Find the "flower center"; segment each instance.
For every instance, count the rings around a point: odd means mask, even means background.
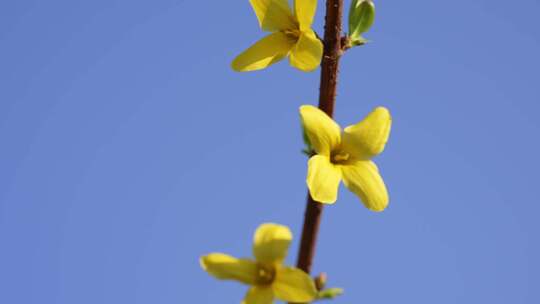
[[[342,151],[335,151],[337,152],[332,152],[331,157],[331,162],[334,163],[341,163],[345,162],[350,159],[350,154],[346,152]]]
[[[274,267],[266,266],[268,265],[259,264],[258,267],[257,272],[257,276],[256,281],[257,285],[267,285],[271,284],[274,280],[275,276],[275,271]]]

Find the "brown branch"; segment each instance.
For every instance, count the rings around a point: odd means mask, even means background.
[[[343,0],[326,0],[326,13],[324,39],[324,51],[322,59],[319,104],[319,108],[325,112],[331,117],[333,116],[337,84],[338,68],[341,52],[342,15],[343,17]]]
[[[319,102],[319,108],[331,117],[333,116],[336,93],[339,61],[342,50],[341,45],[342,22],[343,10],[343,0],[326,0],[326,11],[324,41],[324,50],[321,67],[320,91]],[[307,273],[311,273],[311,268],[315,252],[316,242],[323,209],[323,204],[313,200],[308,191],[306,209],[304,217],[304,222],[300,246],[297,263],[297,267],[303,270]]]

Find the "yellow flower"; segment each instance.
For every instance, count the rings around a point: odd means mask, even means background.
[[[247,304],[268,304],[273,303],[274,298],[287,302],[305,303],[313,301],[317,293],[314,283],[310,276],[301,270],[296,268],[283,266],[283,262],[287,254],[288,248],[292,239],[292,235],[288,227],[271,223],[267,223],[259,226],[254,235],[253,254],[256,260],[248,259],[238,259],[222,253],[214,253],[204,256],[200,260],[202,268],[218,279],[235,280],[251,286],[242,303]]]
[[[236,71],[243,72],[263,69],[277,62],[290,54],[290,64],[303,71],[311,71],[317,68],[321,61],[323,50],[323,45],[311,28],[316,10],[317,0],[294,0],[294,13],[292,13],[287,0],[250,0],[262,30],[272,33],[253,45],[237,57],[232,63],[232,68]]]
[[[300,106],[300,113],[304,129],[312,147],[316,154],[310,158],[308,163],[307,184],[311,195],[314,200],[323,203],[334,203],[337,199],[337,194],[341,179],[347,188],[358,196],[367,208],[374,211],[383,211],[388,204],[388,195],[387,190],[377,167],[370,159],[382,152],[388,139],[391,127],[391,117],[389,112],[386,108],[378,107],[359,123],[348,127],[342,131],[339,125],[322,111],[315,106]]]

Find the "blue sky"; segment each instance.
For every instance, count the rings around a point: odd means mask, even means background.
[[[233,57],[262,36],[248,1],[105,1],[1,1],[0,7],[0,302],[17,304],[50,303],[239,303],[246,289],[237,283],[216,281],[199,268],[198,256],[215,250],[238,256],[250,256],[252,233],[260,223],[270,221],[290,226],[296,238],[287,261],[295,261],[305,199],[306,158],[302,155],[298,106],[317,102],[319,73],[301,73],[283,62],[259,73],[237,74],[228,67]],[[538,84],[540,32],[539,1],[470,0],[466,3],[420,0],[416,1],[377,1],[377,21],[367,36],[373,43],[346,53],[342,63],[335,119],[343,126],[357,122],[374,107],[382,104],[392,111],[394,122],[389,144],[377,161],[390,191],[390,207],[382,214],[371,213],[342,187],[338,204],[325,209],[314,269],[328,272],[330,285],[344,287],[347,293],[333,303],[540,303],[540,264],[538,182],[540,88]],[[319,2],[316,30],[322,34],[323,2]]]

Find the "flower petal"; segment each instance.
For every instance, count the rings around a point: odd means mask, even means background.
[[[319,155],[315,155],[310,158],[308,162],[308,166],[307,183],[311,196],[315,201],[323,203],[334,203],[337,199],[339,184],[342,177],[341,171],[338,167],[331,163],[327,156]]]
[[[270,223],[266,223],[259,226],[254,235],[253,253],[257,261],[267,264],[280,263],[286,258],[289,246],[292,239],[292,234],[288,227],[281,225]]]
[[[317,7],[317,0],[295,0],[294,5],[295,15],[299,23],[301,31],[311,28],[316,11]]]
[[[312,146],[317,154],[329,156],[332,150],[340,145],[341,138],[339,125],[326,114],[316,107],[309,105],[300,106],[300,114],[304,130]]]
[[[292,50],[290,57],[290,64],[295,67],[303,71],[307,72],[315,70],[320,64],[322,59],[323,51],[323,45],[322,43],[311,29],[302,32],[298,41]]]
[[[355,125],[349,126],[345,129],[342,135],[342,140],[343,148],[357,158],[364,159],[369,159],[381,153],[384,149],[390,133],[392,120],[389,111],[383,107],[378,107],[373,111],[363,120]]]
[[[272,288],[268,286],[256,286],[249,289],[243,301],[242,300],[242,304],[272,304],[273,302],[273,297],[274,297]]]
[[[208,255],[207,255],[200,258],[200,264],[203,269],[216,278],[224,280],[235,280],[249,285],[253,285],[256,283],[258,267],[255,261],[244,259],[238,259],[228,255],[220,253],[213,253]]]
[[[282,301],[288,302],[303,303],[311,302],[315,299],[317,292],[313,279],[306,273],[299,269],[291,267],[280,267],[277,271],[275,280],[272,285],[275,297]]]
[[[277,62],[287,56],[287,55],[294,46],[296,41],[288,36],[281,32],[276,32],[265,37],[257,42],[234,59],[232,63],[232,67],[235,71],[242,72],[258,70],[263,69]]]
[[[249,0],[256,14],[260,25],[263,30],[272,32],[281,30],[298,28],[292,14],[287,0]]]
[[[343,180],[346,187],[358,196],[367,208],[373,211],[382,211],[387,207],[389,198],[386,187],[382,178],[379,173],[376,165],[370,161],[356,161],[341,167],[343,175]]]

